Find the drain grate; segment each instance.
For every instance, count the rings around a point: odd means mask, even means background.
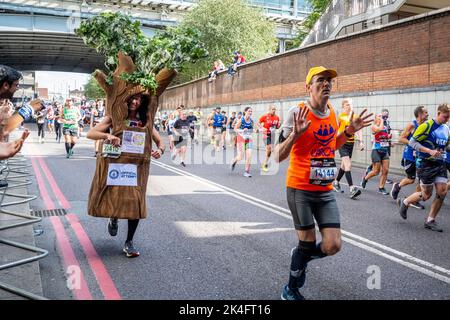
[[[67,214],[66,210],[64,209],[54,209],[50,210],[32,210],[31,213],[32,216],[41,217],[61,216],[63,216]]]

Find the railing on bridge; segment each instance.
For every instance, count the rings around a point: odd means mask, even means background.
[[[333,0],[332,3],[315,25],[310,33],[301,44],[301,47],[329,39],[333,33],[340,31],[336,30],[341,23],[348,18],[355,17],[360,15],[375,14],[384,7],[391,6],[389,5],[404,3],[406,0]]]

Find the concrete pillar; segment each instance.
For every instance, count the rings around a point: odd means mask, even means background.
[[[285,51],[285,39],[279,39],[279,53],[284,53]]]

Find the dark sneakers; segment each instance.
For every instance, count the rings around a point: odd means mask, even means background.
[[[435,220],[431,220],[430,222],[426,222],[424,223],[424,227],[433,231],[439,232],[443,232],[443,229],[439,227]]]
[[[407,214],[408,206],[405,205],[403,200],[404,199],[401,198],[397,199],[397,204],[399,207],[399,213],[403,219],[407,220]]]
[[[291,290],[288,285],[286,285],[283,289],[281,296],[281,299],[284,300],[295,300],[293,301],[301,300],[305,300],[304,296],[297,290],[299,289]]]
[[[140,255],[139,251],[135,248],[132,241],[126,241],[123,250],[123,252],[127,254],[125,255],[129,258],[134,258],[139,256]]]
[[[361,186],[364,190],[365,189],[368,181],[364,178],[366,177],[364,176],[361,182]]]
[[[231,165],[231,171],[234,171],[235,167],[237,163],[238,162],[233,162]]]
[[[399,183],[394,183],[393,185],[390,193],[391,197],[395,200],[397,200],[399,192],[400,192],[401,188],[399,185]]]
[[[360,194],[361,196],[362,191],[355,187],[353,187],[350,191],[350,198],[352,199],[356,199]]]
[[[108,231],[111,236],[116,236],[118,231],[118,219],[112,218],[111,217],[108,223]]]
[[[340,184],[338,181],[333,181],[332,185],[335,191],[339,193],[344,193],[344,190],[341,189]]]
[[[425,207],[419,202],[414,203],[410,204],[410,206],[416,208],[416,209],[425,210]]]
[[[387,190],[383,187],[384,188],[380,188],[379,187],[378,192],[384,195],[389,195],[389,191],[388,193]]]

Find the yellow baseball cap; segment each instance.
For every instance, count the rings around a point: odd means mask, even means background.
[[[337,73],[335,70],[326,68],[322,66],[316,66],[318,67],[313,67],[310,69],[306,78],[306,84],[310,84],[311,81],[314,76],[320,74],[324,72],[326,72],[330,73],[332,78],[333,78],[337,77]]]

